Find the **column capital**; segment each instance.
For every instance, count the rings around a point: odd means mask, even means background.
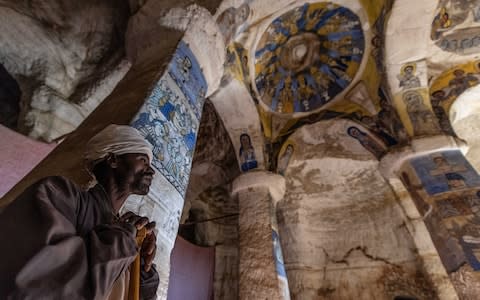
[[[386,154],[381,160],[379,165],[379,169],[382,175],[386,178],[390,178],[397,177],[396,173],[405,161],[415,157],[435,152],[447,150],[459,150],[464,154],[468,149],[467,145],[461,140],[452,136],[442,135],[438,135],[436,136],[431,136],[413,139],[409,145],[398,149],[395,149]]]
[[[233,181],[231,195],[236,196],[240,192],[247,189],[252,188],[268,188],[270,194],[272,198],[274,203],[276,203],[282,199],[283,199],[286,189],[286,185],[285,178],[281,175],[270,172],[264,171],[253,171],[246,173],[242,174]]]

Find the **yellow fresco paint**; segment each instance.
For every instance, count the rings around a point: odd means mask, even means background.
[[[424,105],[433,113],[431,105],[429,99],[428,89],[424,88],[418,88],[420,89],[415,89],[401,92],[396,94],[394,97],[394,105],[403,124],[409,136],[415,136],[414,128],[412,123],[411,118],[407,111],[407,105],[404,100],[404,94],[411,92],[416,92],[420,94],[422,98]]]
[[[433,81],[430,87],[430,92],[432,99],[437,98],[440,105],[447,113],[452,105],[460,94],[464,92],[466,89],[476,85],[479,83],[480,73],[480,61],[473,61],[466,64],[459,65],[444,72],[436,78]]]

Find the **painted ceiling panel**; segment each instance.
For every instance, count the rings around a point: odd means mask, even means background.
[[[290,11],[273,20],[258,43],[255,53],[255,84],[259,94],[259,98],[274,112],[289,113],[314,111],[332,100],[350,84],[358,70],[364,54],[365,44],[363,31],[358,16],[348,9],[333,3],[305,4]]]

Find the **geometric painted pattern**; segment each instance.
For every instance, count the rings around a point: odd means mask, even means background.
[[[203,106],[205,93],[207,89],[207,85],[196,58],[185,43],[181,41],[169,66],[168,71],[153,88],[147,100],[133,121],[131,125],[141,132],[153,147],[153,165],[177,190],[183,196],[185,195],[189,177],[199,123]]]
[[[255,85],[262,101],[273,111],[283,113],[308,112],[319,108],[333,99],[350,84],[357,72],[363,57],[365,44],[363,30],[358,16],[347,8],[331,3],[317,3],[305,4],[290,11],[275,19],[268,27],[258,43],[255,53]]]

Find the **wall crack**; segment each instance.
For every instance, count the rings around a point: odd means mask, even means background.
[[[340,259],[335,259],[331,258],[327,251],[323,247],[321,248],[326,256],[328,262],[335,264],[344,264],[348,266],[350,265],[348,259],[351,254],[355,251],[359,251],[366,257],[371,260],[375,261],[379,261],[391,266],[397,267],[401,267],[400,266],[393,263],[388,260],[388,259],[372,255],[368,253],[368,248],[365,246],[359,246],[351,248],[343,255],[344,256]],[[326,267],[325,265],[324,272],[324,278],[326,274]]]

